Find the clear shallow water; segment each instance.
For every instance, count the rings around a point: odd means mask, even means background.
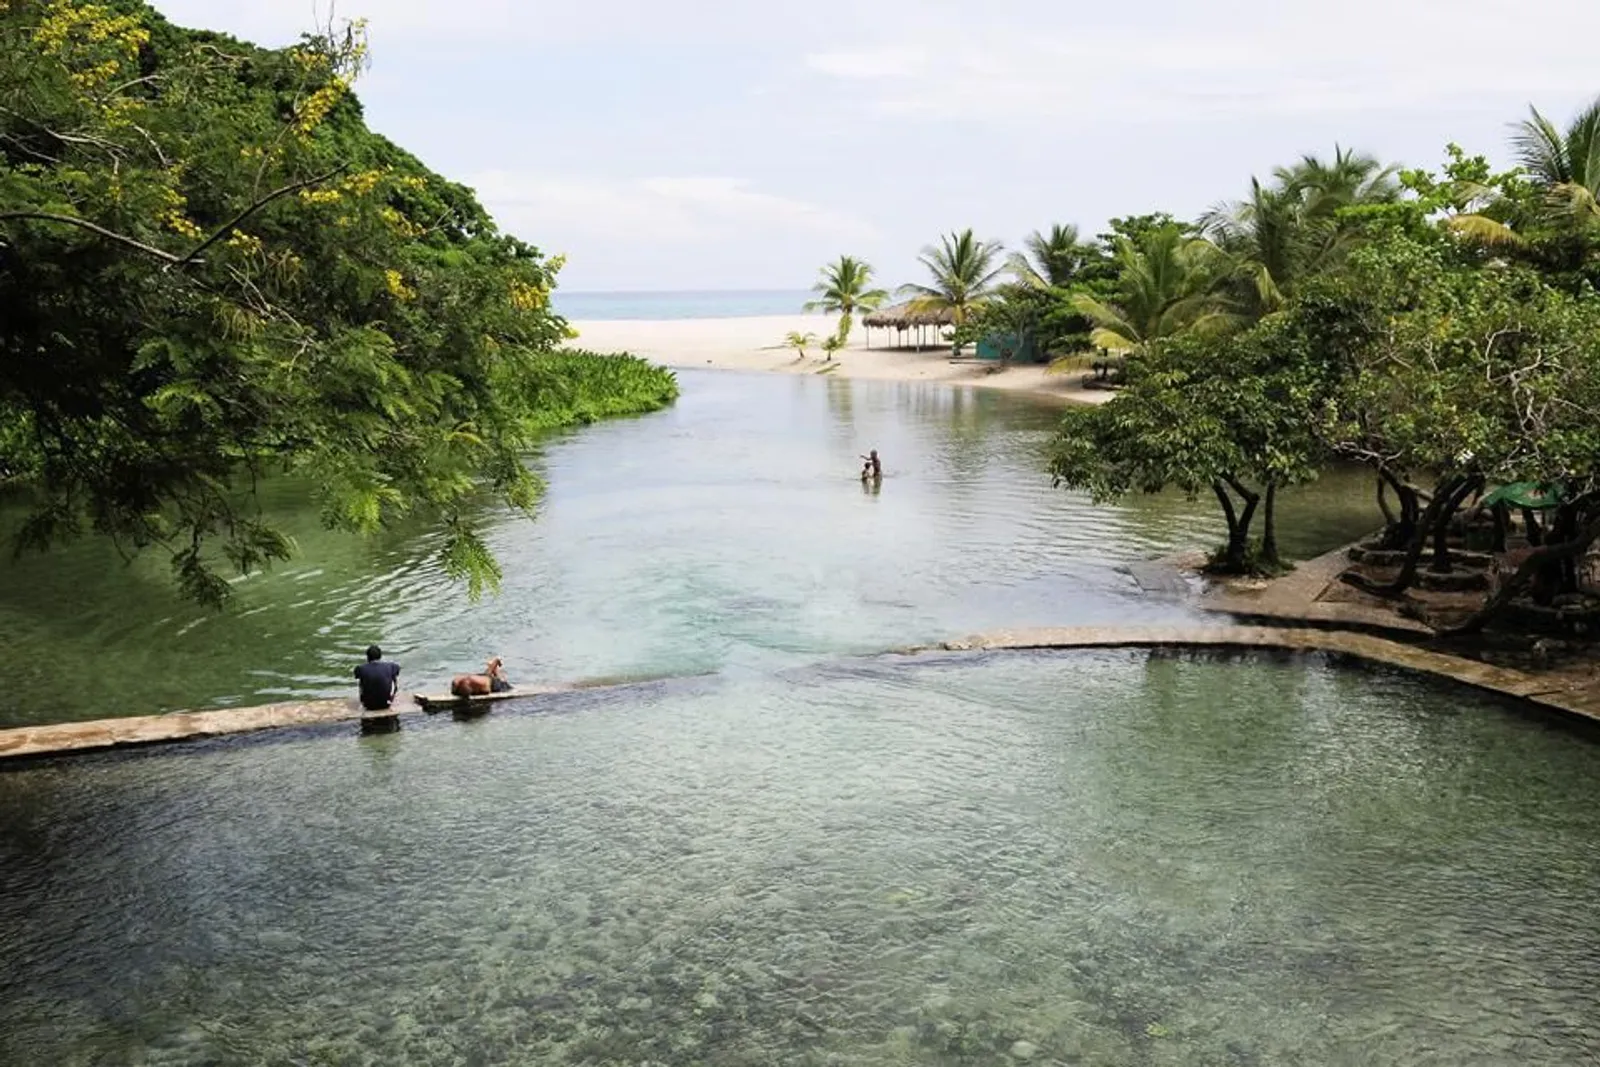
[[[1600,1056],[1600,950],[1593,932],[1593,889],[1600,884],[1600,749],[1460,691],[1298,659],[1218,660],[1117,653],[862,661],[566,696],[468,724],[429,719],[390,736],[357,740],[344,730],[43,766],[0,774],[0,1062],[23,1064],[996,1064],[1030,1051],[1035,1062],[1098,1064],[1577,1064]]]
[[[807,290],[566,292],[558,289],[551,299],[556,312],[571,321],[596,320],[660,320],[792,315],[801,313],[806,303],[816,296]]]
[[[683,396],[673,410],[593,427],[553,440],[533,462],[551,488],[535,519],[489,511],[489,537],[507,574],[501,595],[473,605],[436,565],[436,542],[425,529],[396,529],[370,541],[324,532],[301,486],[272,486],[268,505],[301,545],[295,562],[236,583],[236,604],[220,615],[177,599],[162,561],[146,556],[125,567],[107,544],[87,542],[47,557],[0,558],[0,646],[8,650],[0,726],[348,694],[351,667],[374,640],[402,663],[406,688],[436,687],[495,653],[504,656],[513,679],[528,682],[770,670],[1005,627],[1182,619],[1183,608],[1142,595],[1121,566],[1165,552],[1213,544],[1222,537],[1215,503],[1146,496],[1104,509],[1048,485],[1041,451],[1060,409],[994,391],[793,376],[682,372]],[[1313,555],[1370,530],[1378,521],[1367,476],[1335,473],[1281,501],[1284,550]],[[863,492],[857,456],[875,446],[884,457],[886,476],[878,493]]]

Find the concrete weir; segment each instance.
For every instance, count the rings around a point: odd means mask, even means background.
[[[1600,724],[1600,700],[1591,692],[1551,685],[1550,681],[1525,673],[1435,652],[1365,633],[1315,628],[1215,625],[1173,627],[1137,626],[1048,628],[994,631],[948,642],[896,650],[893,654],[908,655],[936,651],[1059,650],[1125,648],[1256,649],[1330,653],[1438,677],[1523,700],[1542,709]],[[361,721],[364,712],[353,699],[334,699],[23,727],[0,730],[0,762],[248,733],[268,729]],[[408,697],[395,705],[400,718],[423,713]],[[573,688],[561,685],[543,691],[553,693]]]

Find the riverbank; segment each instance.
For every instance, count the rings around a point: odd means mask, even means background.
[[[933,382],[1027,393],[1066,402],[1096,404],[1111,399],[1111,391],[1084,389],[1080,372],[1052,374],[1042,365],[1015,365],[1001,369],[996,364],[951,361],[947,345],[923,349],[866,347],[865,331],[857,327],[850,344],[829,361],[815,343],[802,358],[783,342],[790,333],[813,334],[820,341],[837,323],[832,316],[798,314],[739,318],[669,320],[580,320],[569,323],[578,334],[574,343],[591,349],[627,352],[670,367],[800,374],[820,374],[852,379],[906,382]]]

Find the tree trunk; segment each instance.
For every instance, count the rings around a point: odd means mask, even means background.
[[[1420,559],[1426,544],[1427,534],[1440,522],[1447,523],[1450,516],[1472,486],[1472,479],[1449,478],[1438,486],[1419,520],[1414,524],[1406,549],[1407,554],[1399,572],[1389,583],[1377,583],[1358,573],[1347,571],[1340,575],[1340,580],[1371,594],[1384,597],[1397,597],[1407,591],[1414,582]],[[1403,490],[1414,494],[1416,489],[1404,485]]]
[[[1389,521],[1380,542],[1380,547],[1391,550],[1407,546],[1414,535],[1420,509],[1417,490],[1402,480],[1386,468],[1378,468],[1380,505]],[[1400,513],[1398,519],[1391,518],[1388,507],[1383,507],[1385,486],[1393,490],[1400,505]]]
[[[1261,546],[1261,556],[1265,563],[1276,566],[1280,563],[1275,521],[1275,502],[1276,484],[1269,481],[1266,486],[1263,514],[1264,525]]]
[[[1385,520],[1385,532],[1397,525],[1398,519],[1387,499],[1388,483],[1381,475],[1376,478],[1376,492],[1377,504]]]
[[[1457,626],[1440,631],[1444,636],[1456,636],[1477,633],[1530,583],[1538,573],[1550,564],[1576,558],[1584,554],[1600,534],[1600,516],[1595,516],[1570,540],[1558,543],[1552,542],[1532,549],[1509,579],[1505,580],[1478,610]]]
[[[1507,546],[1507,540],[1509,532],[1509,509],[1504,503],[1494,505],[1492,510],[1495,526],[1494,539],[1492,549],[1495,553],[1505,553]]]
[[[1246,568],[1249,532],[1260,497],[1243,485],[1231,475],[1225,475],[1213,481],[1213,489],[1223,509],[1228,528],[1228,539],[1225,551],[1224,570],[1229,573],[1242,573]],[[1243,500],[1243,509],[1237,511],[1228,492],[1230,488]]]
[[[1448,537],[1449,525],[1454,515],[1478,486],[1479,479],[1470,479],[1459,489],[1449,494],[1449,505],[1435,517],[1432,533],[1434,545],[1433,558],[1429,568],[1431,573],[1445,574],[1452,573],[1449,555]]]
[[[1544,543],[1543,532],[1536,516],[1532,509],[1525,507],[1521,509],[1523,519],[1526,538],[1530,546],[1538,547]]]

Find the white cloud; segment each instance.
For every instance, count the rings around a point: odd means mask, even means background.
[[[871,240],[877,229],[854,216],[800,200],[755,190],[744,180],[722,177],[656,177],[628,182],[559,178],[491,170],[467,181],[506,230],[536,235],[549,244],[551,234],[578,240],[588,237],[662,243],[739,236],[757,240],[762,234],[802,233],[842,240]]]
[[[1549,0],[1535,27],[1515,41],[1508,39],[1529,24],[1529,10],[1521,0],[1455,0],[1446,14],[1419,0],[1347,0],[1331,11],[1324,3],[1292,1],[1232,12],[1209,5],[1150,4],[1135,21],[1114,13],[1084,16],[1060,6],[1009,19],[991,9],[897,22],[885,43],[819,51],[803,56],[810,71],[852,83],[873,112],[884,117],[1005,123],[1050,117],[1096,121],[1402,110],[1498,99],[1581,94],[1598,90],[1593,43],[1600,35],[1600,5],[1584,0]]]

